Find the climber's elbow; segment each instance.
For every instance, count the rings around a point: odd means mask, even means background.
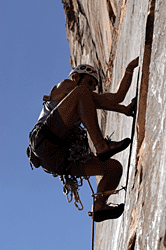
[[[118,92],[114,94],[114,101],[117,105],[118,104],[124,101],[125,96],[122,94]]]

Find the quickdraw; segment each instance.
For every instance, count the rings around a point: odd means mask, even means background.
[[[123,185],[120,189],[116,190],[110,190],[102,192],[92,194],[92,197],[96,197],[95,198],[99,196],[103,196],[107,195],[118,194],[121,190],[125,190],[126,192],[126,187],[123,187]]]
[[[80,177],[80,181],[78,181],[76,177],[70,176],[72,177],[66,176],[60,176],[60,180],[62,181],[63,185],[63,192],[67,197],[67,201],[70,203],[73,199],[74,196],[74,204],[80,211],[84,208],[82,203],[80,199],[78,191],[79,191],[79,186],[80,188],[83,184],[83,178]],[[69,199],[69,195],[70,193],[70,197]]]

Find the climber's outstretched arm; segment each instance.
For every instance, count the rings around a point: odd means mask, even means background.
[[[102,109],[122,113],[128,116],[132,116],[132,112],[131,112],[135,104],[135,100],[134,100],[127,106],[116,103],[112,101],[111,102],[109,98],[107,98],[107,95],[113,95],[115,94],[108,93],[104,94],[100,94],[92,93],[93,95],[93,100],[95,104],[96,109]]]
[[[134,116],[135,107],[136,103],[136,99],[134,98],[131,103],[127,106],[118,104],[113,105],[110,109],[104,109],[107,110],[113,111],[124,114],[128,116]]]
[[[119,103],[123,102],[128,91],[131,85],[132,79],[133,71],[138,65],[139,57],[137,57],[137,58],[133,60],[127,65],[126,69],[130,71],[125,71],[124,75],[121,80],[118,86],[115,94],[116,98],[115,98],[117,103]]]
[[[132,72],[134,69],[134,68],[138,66],[138,62],[139,58],[138,57],[132,61],[128,64],[127,69],[131,71],[125,71],[125,73],[121,80],[117,90],[115,93],[104,93],[102,94],[92,93],[92,97],[94,102],[97,109],[103,109],[108,110],[115,111],[126,114],[127,111],[125,106],[123,105],[119,105],[119,103],[123,102],[124,99],[130,87],[132,80]]]

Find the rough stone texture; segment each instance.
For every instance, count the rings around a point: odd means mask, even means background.
[[[143,250],[147,249],[152,250],[161,250],[166,249],[166,220],[165,216],[166,210],[165,204],[166,196],[165,180],[166,172],[166,135],[165,131],[166,119],[166,89],[165,85],[166,63],[166,24],[165,20],[166,6],[166,0],[141,0],[137,1],[133,0],[128,1],[118,0],[84,0],[80,1],[72,0],[63,0],[64,8],[67,22],[66,29],[71,51],[71,57],[70,62],[74,66],[80,63],[88,63],[99,68],[101,79],[101,84],[97,92],[110,92],[115,91],[127,65],[134,58],[139,55],[140,76],[138,83],[138,107],[135,131],[131,154],[128,187],[125,200],[125,191],[121,191],[118,195],[112,195],[108,200],[117,203],[125,202],[125,210],[123,215],[117,220],[110,220],[105,222],[97,223],[96,229],[95,250]],[[113,133],[112,140],[119,140],[131,136],[132,122],[132,118],[126,117],[124,115],[112,112],[105,112],[99,111],[99,121],[102,130],[105,135],[109,135]],[[129,154],[130,148],[115,156],[123,164],[123,175],[119,187],[126,185],[126,180]],[[134,72],[132,85],[123,104],[128,104],[135,95],[138,75],[138,67]]]

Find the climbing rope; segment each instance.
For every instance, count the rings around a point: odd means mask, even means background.
[[[86,179],[91,190],[93,199],[92,212],[92,231],[91,246],[91,250],[94,250],[94,212],[95,198],[95,194],[91,184],[89,180],[90,179],[85,177],[85,179]]]
[[[134,136],[135,130],[136,119],[137,111],[137,105],[138,97],[139,81],[140,72],[140,68],[139,66],[137,79],[136,92],[136,101],[135,112],[133,118],[132,128],[131,135],[131,140],[130,149],[128,163],[127,171],[126,184],[125,188],[126,190],[127,191],[128,182],[129,176],[129,172],[131,160],[132,149]],[[126,196],[127,192],[126,192],[125,193],[125,199],[124,204],[126,201]]]

